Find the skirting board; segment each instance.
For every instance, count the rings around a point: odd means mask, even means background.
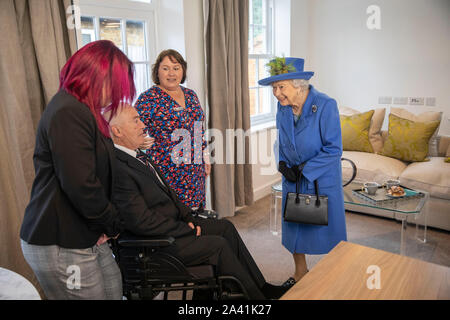
[[[262,199],[262,198],[271,194],[271,187],[281,182],[281,179],[278,178],[276,179],[256,188],[254,188],[254,194],[253,192],[254,200],[255,201]]]

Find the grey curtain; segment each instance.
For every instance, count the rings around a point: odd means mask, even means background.
[[[57,92],[59,85],[59,72],[66,61],[76,50],[76,41],[75,30],[68,30],[66,22],[66,9],[72,4],[70,0],[0,0],[0,27],[3,35],[0,39],[0,151],[0,266],[14,271],[26,277],[39,289],[36,279],[24,259],[21,251],[19,233],[25,208],[29,200],[31,185],[34,177],[33,156],[36,128],[42,112],[50,99]]]
[[[213,208],[219,213],[221,217],[234,215],[235,207],[253,204],[252,168],[249,160],[250,140],[249,134],[245,139],[245,143],[239,143],[239,139],[233,139],[234,144],[226,143],[226,130],[231,128],[230,134],[241,128],[246,133],[250,128],[250,110],[248,80],[248,34],[249,0],[204,0],[203,6],[204,12],[207,88],[207,94],[209,109],[209,127],[221,131],[223,139],[223,164],[214,164],[211,173],[211,197]],[[212,156],[217,162],[219,150],[214,150]],[[242,155],[246,161],[242,164]],[[215,137],[216,141],[221,137]]]

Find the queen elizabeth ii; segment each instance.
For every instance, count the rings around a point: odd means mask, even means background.
[[[276,123],[279,134],[276,146],[278,155],[279,170],[282,174],[282,192],[283,196],[282,207],[283,213],[286,203],[286,196],[288,192],[296,192],[296,181],[299,176],[299,193],[315,194],[314,180],[318,180],[319,194],[328,196],[328,225],[320,225],[302,224],[282,221],[282,245],[292,253],[295,265],[295,272],[283,285],[288,287],[292,286],[308,272],[305,255],[326,254],[341,241],[347,239],[343,195],[341,166],[342,144],[340,121],[336,100],[315,89],[309,82],[314,73],[310,71],[304,71],[304,60],[300,58],[276,58],[269,63],[271,77],[259,80],[259,85],[271,85],[273,89],[273,94],[278,100]]]

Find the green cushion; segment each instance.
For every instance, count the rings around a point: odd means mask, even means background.
[[[373,149],[371,144],[369,140],[369,129],[374,110],[369,111],[364,113],[360,113],[352,115],[340,115],[341,126],[343,145],[343,150],[350,151],[357,151],[373,153]]]
[[[426,157],[428,153],[428,145],[431,137],[441,122],[439,121],[417,122],[401,118],[395,115],[391,114],[389,116],[389,123],[388,136],[384,144],[382,155],[392,157],[403,161],[414,162],[429,161]]]

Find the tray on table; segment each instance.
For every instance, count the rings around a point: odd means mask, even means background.
[[[396,197],[388,195],[387,190],[384,186],[379,186],[377,191],[375,195],[370,195],[364,191],[363,187],[356,189],[352,189],[352,193],[361,198],[373,203],[379,203],[387,201],[394,201],[405,200],[413,198],[419,198],[425,195],[421,192],[407,188],[401,185],[399,186],[404,189],[405,193],[403,196],[398,196]]]

